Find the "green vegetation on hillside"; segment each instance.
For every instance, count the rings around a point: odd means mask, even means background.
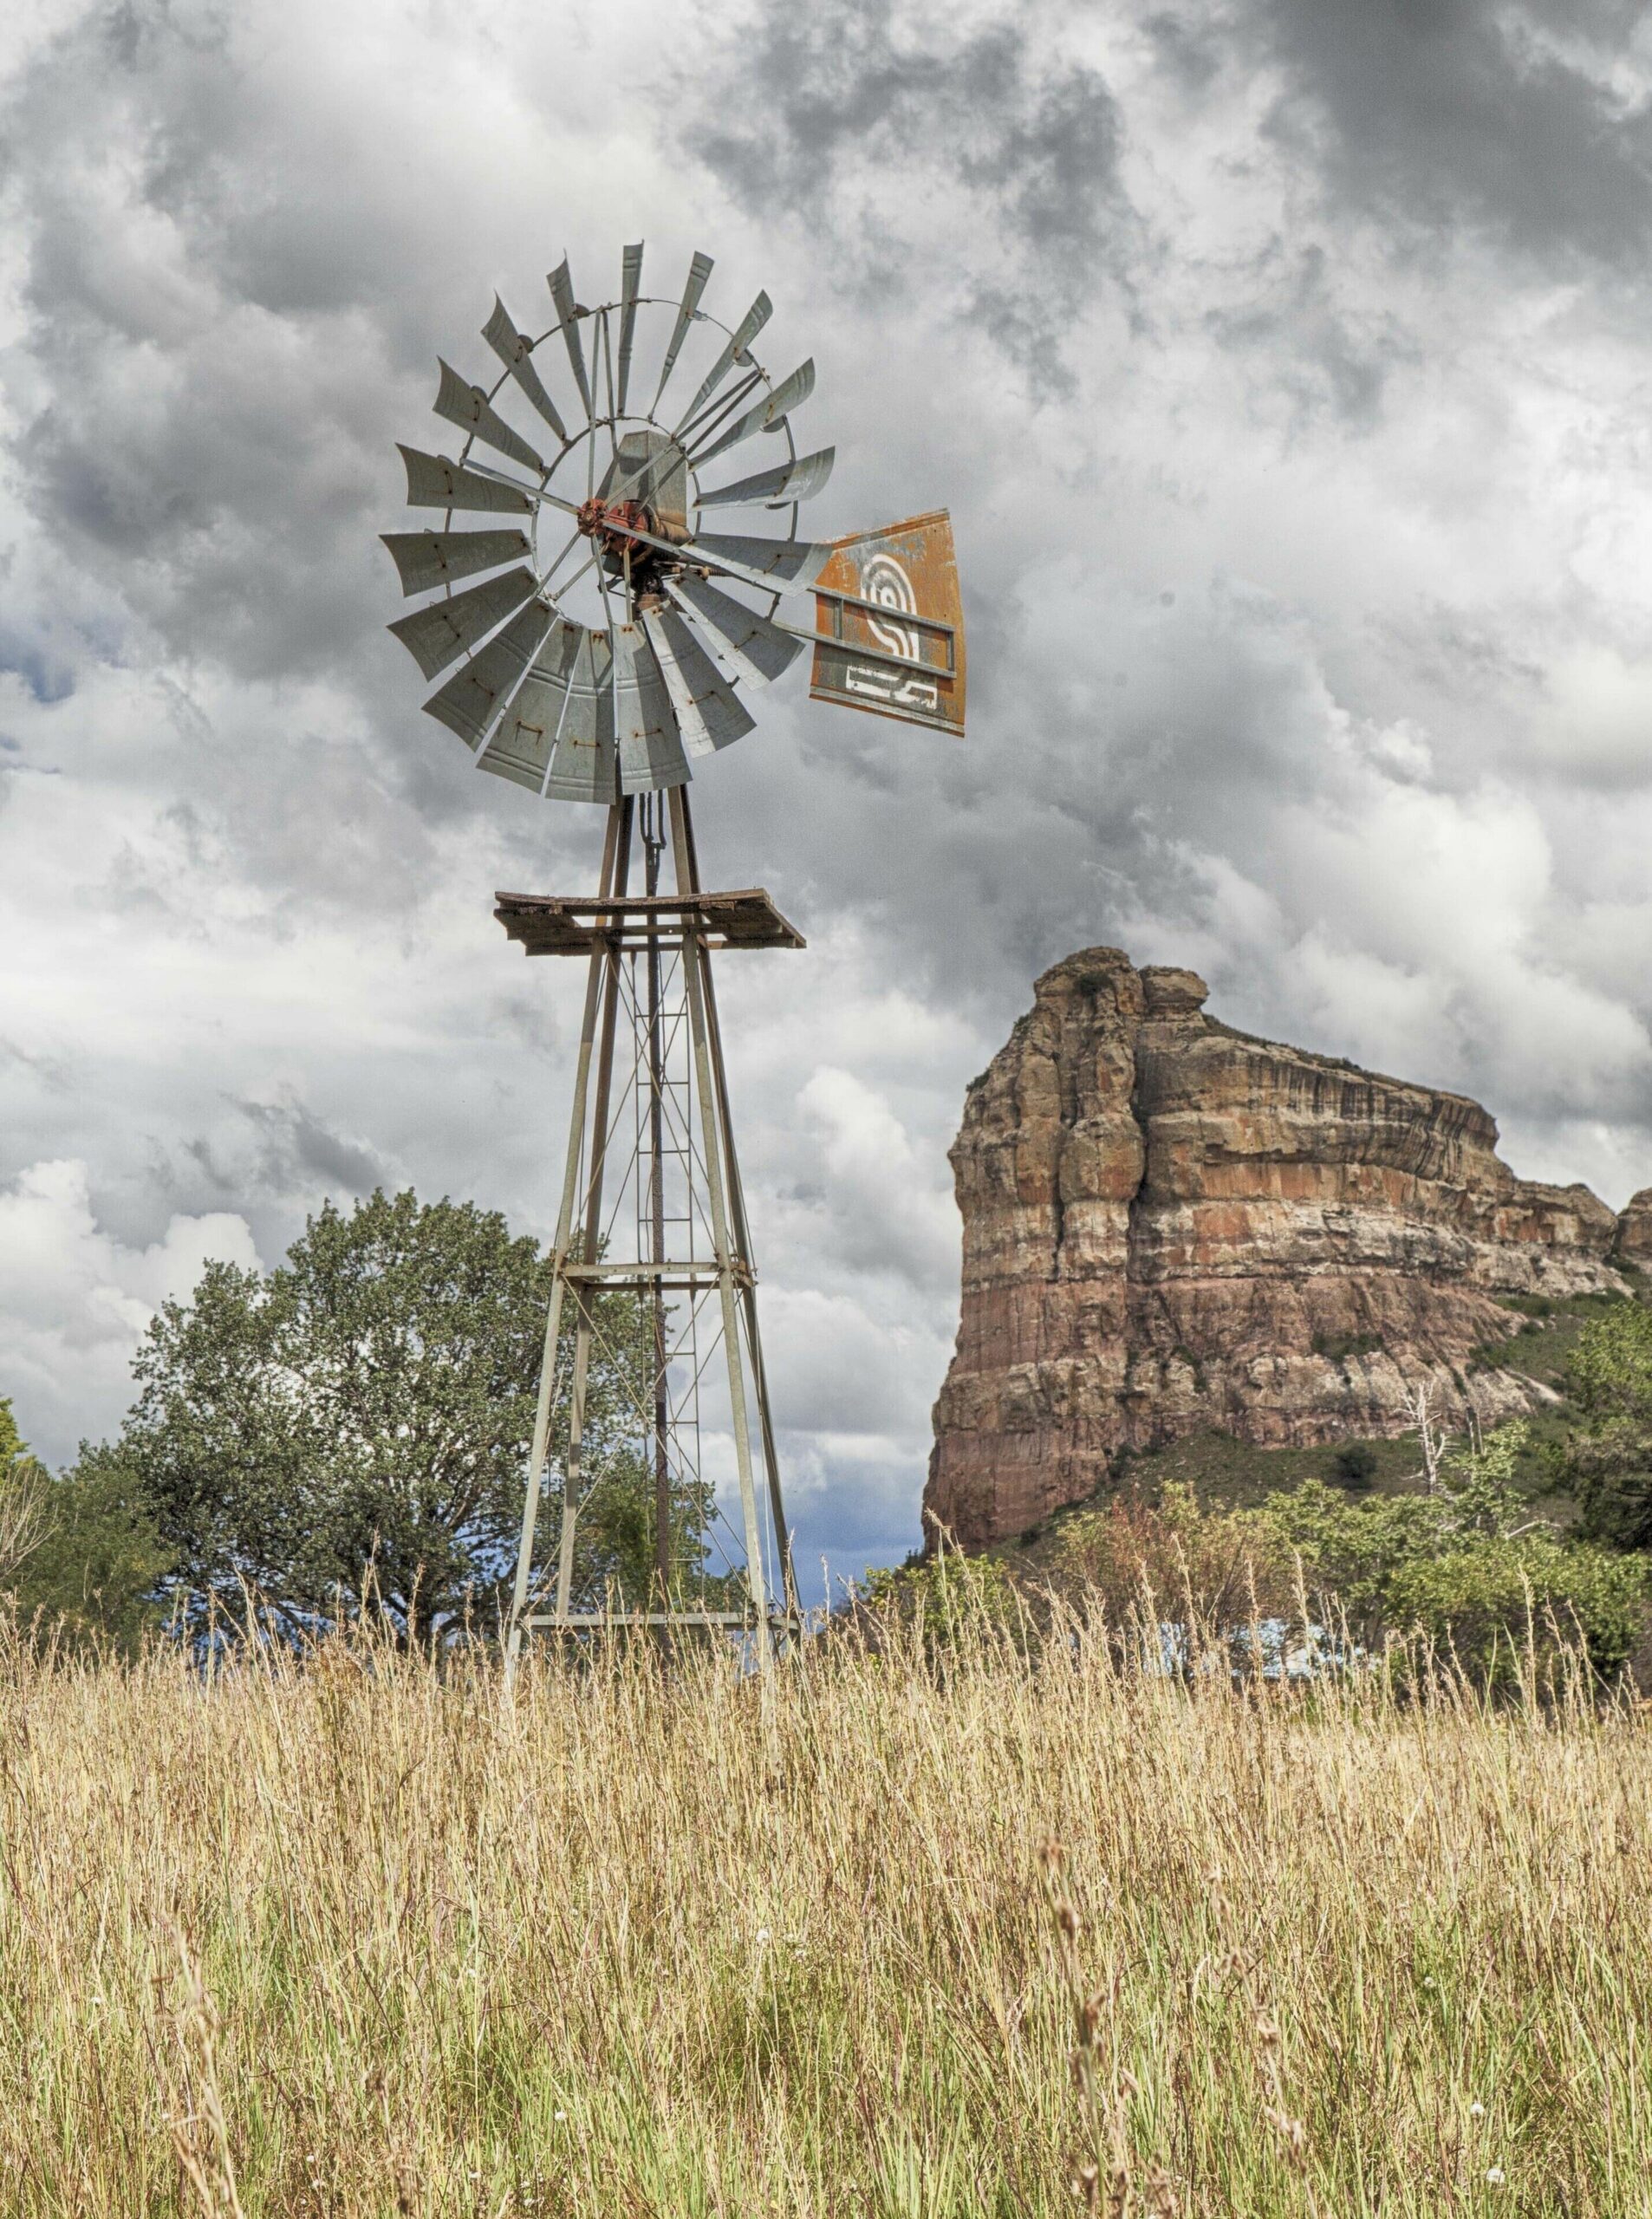
[[[249,1588],[296,1632],[374,1610],[413,1641],[467,1619],[484,1634],[495,1629],[513,1565],[550,1272],[545,1256],[494,1213],[374,1194],[348,1214],[326,1207],[270,1274],[209,1265],[190,1301],[164,1305],[135,1360],[140,1397],[115,1441],[86,1445],[73,1468],[54,1478],[29,1456],[8,1405],[0,1402],[0,1594],[42,1635],[133,1650],[147,1628],[241,1617]],[[1288,1618],[1298,1580],[1345,1614],[1351,1639],[1368,1647],[1423,1629],[1480,1673],[1507,1674],[1510,1641],[1581,1637],[1598,1669],[1610,1675],[1642,1643],[1646,1565],[1652,1561],[1652,1307],[1594,1296],[1562,1302],[1510,1298],[1511,1332],[1496,1359],[1553,1387],[1555,1404],[1424,1471],[1416,1438],[1265,1450],[1213,1433],[1126,1461],[1102,1500],[1066,1513],[970,1577],[982,1592],[1083,1584],[1119,1601],[1139,1595],[1142,1569],[1186,1582],[1188,1564],[1240,1565],[1261,1607]],[[586,1591],[647,1592],[654,1550],[642,1392],[651,1354],[644,1315],[620,1296],[599,1295],[587,1447],[602,1472],[580,1524],[576,1578]],[[693,1581],[709,1506],[704,1491],[673,1502],[673,1552]],[[556,1396],[550,1465],[558,1470],[566,1437],[567,1378]],[[918,1575],[880,1574],[869,1591],[888,1600],[910,1596]]]
[[[981,1586],[984,1599],[1085,1589],[1117,1616],[1141,1602],[1146,1582],[1173,1620],[1186,1600],[1241,1632],[1252,1615],[1282,1624],[1299,1620],[1304,1596],[1335,1638],[1375,1652],[1386,1640],[1422,1633],[1480,1678],[1508,1679],[1520,1648],[1551,1652],[1577,1639],[1607,1677],[1629,1664],[1652,1680],[1652,1306],[1601,1295],[1559,1302],[1513,1297],[1507,1306],[1519,1323],[1498,1361],[1553,1388],[1556,1402],[1479,1441],[1448,1443],[1429,1472],[1416,1435],[1304,1448],[1260,1448],[1213,1431],[1122,1461],[1113,1482],[1092,1502],[1070,1508],[992,1555],[998,1572]],[[869,1592],[928,1598],[940,1567],[877,1576]]]
[[[1569,1358],[1565,1378],[1569,1400],[1578,1419],[1555,1461],[1559,1478],[1575,1492],[1582,1506],[1583,1531],[1623,1549],[1652,1550],[1652,1309],[1639,1304],[1620,1305],[1589,1328]]]

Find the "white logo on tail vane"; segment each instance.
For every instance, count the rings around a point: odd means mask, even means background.
[[[934,684],[868,666],[852,666],[845,671],[844,691],[869,696],[900,706],[935,710],[939,708],[939,689]],[[882,551],[873,554],[863,565],[860,578],[861,597],[904,615],[917,615],[917,597],[907,572],[894,557]],[[921,641],[918,631],[867,615],[867,625],[873,636],[886,651],[917,661],[921,660]]]

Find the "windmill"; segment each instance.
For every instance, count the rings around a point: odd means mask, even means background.
[[[945,511],[832,542],[801,537],[798,507],[828,483],[835,450],[799,453],[791,420],[816,382],[812,360],[774,381],[752,349],[772,310],[764,292],[731,328],[701,306],[713,264],[695,252],[679,296],[644,296],[641,244],[623,249],[620,297],[593,308],[578,303],[566,258],[548,277],[553,321],[531,336],[498,299],[482,333],[498,367],[475,384],[442,361],[435,411],[459,437],[452,454],[403,446],[410,506],[443,511],[439,529],[384,535],[414,609],[390,625],[436,688],[423,706],[467,746],[476,765],[547,798],[602,804],[608,816],[595,896],[498,895],[496,916],[527,953],[584,956],[587,980],[507,1652],[513,1665],[524,1633],[623,1624],[740,1630],[764,1663],[797,1612],[711,960],[712,951],[804,946],[763,889],[709,892],[700,882],[687,790],[693,767],[754,728],[742,691],[777,680],[810,647],[813,699],[961,734],[966,670],[950,524]],[[647,1596],[620,1597],[580,1552],[580,1519],[621,1440],[642,1441],[653,1485],[653,1573]],[[597,1424],[594,1396],[617,1296],[646,1317],[642,1362],[625,1370],[626,1422]],[[557,1550],[546,1566],[536,1559],[538,1513],[549,1476],[556,1380],[569,1384]],[[719,1575],[701,1532],[677,1531],[672,1506],[686,1499],[729,1528]],[[727,1448],[724,1489],[702,1461],[708,1437]],[[720,1371],[723,1396],[708,1428],[702,1402]],[[714,1506],[719,1492],[738,1497],[738,1526]]]

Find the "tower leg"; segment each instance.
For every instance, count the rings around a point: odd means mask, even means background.
[[[647,938],[646,968],[648,1092],[650,1259],[659,1270],[665,1266],[665,1077],[662,1030],[660,945],[658,932],[651,927]],[[657,1610],[669,1612],[671,1577],[670,1420],[666,1295],[656,1276],[650,1303],[653,1332],[653,1403],[654,1504],[654,1578],[658,1591]],[[651,795],[647,802],[645,893],[649,896],[658,895],[660,857],[663,845],[660,801]],[[663,1626],[659,1630],[662,1651],[669,1650],[669,1631]]]
[[[611,1003],[617,984],[617,961],[608,947],[594,947],[589,973],[570,1116],[569,1145],[553,1254],[553,1273],[506,1651],[506,1688],[512,1684],[522,1638],[521,1620],[527,1607],[539,1499],[548,1448],[568,1263],[578,1189],[587,1103],[600,1002],[603,1002],[605,1065],[611,1058]],[[631,802],[612,804],[608,813],[602,877],[603,897],[614,893],[622,848],[628,849]],[[598,1162],[606,1136],[606,1099],[598,1113]],[[569,1545],[567,1517],[569,1488],[564,1487],[564,1552]],[[611,980],[606,998],[602,992],[606,971]]]
[[[576,1286],[576,1326],[555,1604],[557,1617],[565,1617],[570,1606],[592,1337],[589,1305],[593,1291],[582,1285]],[[618,1010],[620,957],[611,944],[606,950],[590,1156],[580,1261],[595,1261],[599,1245]],[[635,803],[630,797],[619,803],[619,835],[608,894],[621,896],[627,890]]]
[[[753,1476],[745,1378],[724,1178],[727,1137],[719,1123],[706,1021],[706,972],[708,968],[702,931],[693,924],[684,933],[683,956],[693,1059],[705,1148],[706,1174],[722,1313],[735,1451],[747,1559],[747,1585],[755,1618],[758,1667],[765,1670],[772,1661],[766,1585]],[[696,890],[686,794],[677,787],[668,796],[674,863],[680,893]]]
[[[726,1158],[731,1227],[736,1251],[747,1269],[741,1293],[769,1498],[788,1617],[795,1621],[799,1614],[790,1535],[785,1519],[770,1396],[759,1327],[753,1253],[732,1128],[712,966],[708,960],[703,968],[706,1024],[712,1063],[714,1089]],[[684,846],[695,891],[700,887],[693,822],[684,795]]]

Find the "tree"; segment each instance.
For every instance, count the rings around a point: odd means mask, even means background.
[[[134,1479],[104,1452],[84,1450],[74,1469],[55,1478],[29,1454],[17,1431],[9,1402],[0,1398],[0,1591],[20,1621],[46,1640],[105,1645],[130,1654],[160,1614],[157,1598],[170,1559]]]
[[[1562,1452],[1558,1476],[1575,1492],[1581,1507],[1581,1529],[1588,1535],[1623,1550],[1652,1550],[1652,1308],[1634,1300],[1615,1304],[1585,1327],[1567,1365],[1564,1385],[1579,1418]]]
[[[296,1629],[379,1607],[413,1641],[442,1631],[467,1612],[485,1627],[498,1622],[513,1576],[551,1275],[550,1259],[530,1239],[513,1238],[498,1213],[377,1191],[347,1216],[328,1203],[271,1273],[210,1263],[188,1304],[167,1303],[152,1323],[133,1368],[142,1390],[117,1442],[89,1457],[135,1480],[172,1551],[193,1624],[214,1608],[239,1615],[244,1583]],[[581,1513],[576,1572],[581,1591],[596,1600],[611,1580],[634,1598],[647,1592],[653,1558],[652,1485],[644,1445],[652,1347],[647,1316],[632,1296],[596,1295],[583,1457],[595,1483]],[[709,1491],[682,1491],[673,1504],[673,1560],[698,1563]],[[550,1467],[560,1474],[567,1440],[568,1365],[554,1396]],[[539,1532],[554,1551],[559,1505],[553,1501]]]

